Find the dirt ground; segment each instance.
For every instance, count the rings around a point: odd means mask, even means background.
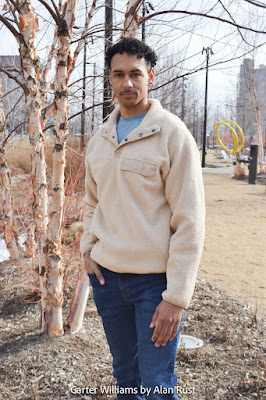
[[[194,335],[203,340],[203,347],[196,349],[179,348],[176,360],[176,372],[178,376],[179,396],[181,400],[261,400],[266,397],[265,320],[265,259],[266,192],[263,185],[249,185],[245,182],[232,180],[231,173],[223,174],[206,169],[204,176],[207,209],[206,240],[195,291],[190,308],[186,311],[182,326],[182,334]],[[84,327],[81,333],[71,335],[67,331],[63,337],[50,340],[39,335],[38,327],[39,317],[38,304],[28,304],[29,298],[22,288],[17,286],[16,282],[21,281],[21,271],[28,269],[31,275],[31,261],[26,259],[18,264],[6,261],[0,264],[0,400],[115,400],[116,396],[112,393],[102,394],[101,387],[110,388],[115,384],[112,374],[112,360],[106,341],[100,319],[96,312],[91,292],[84,320]],[[67,315],[72,290],[69,286],[65,293],[64,316]],[[79,258],[73,260],[78,270]]]
[[[206,236],[204,249],[199,271],[199,276],[204,277],[229,294],[248,304],[261,315],[266,315],[266,195],[266,185],[250,185],[245,181],[232,180],[231,173],[221,174],[217,173],[207,172],[203,174],[206,194]]]

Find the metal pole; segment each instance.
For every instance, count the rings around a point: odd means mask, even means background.
[[[185,113],[185,89],[184,76],[182,79],[182,106],[181,117],[182,121],[184,121]]]
[[[250,154],[249,173],[249,184],[256,184],[257,176],[257,167],[258,155],[258,151],[259,145],[257,144],[251,144],[250,147]]]
[[[207,127],[207,105],[208,85],[208,75],[209,57],[209,53],[213,54],[211,48],[209,47],[207,48],[203,48],[202,54],[205,50],[206,54],[206,73],[205,92],[205,102],[204,121],[203,139],[202,150],[202,167],[205,168],[205,163],[206,147]]]
[[[195,100],[193,103],[193,136],[196,141],[196,134],[195,136],[196,130],[195,124],[196,122],[196,109]]]
[[[145,34],[146,36],[145,27],[145,21],[142,25],[142,42],[145,43]],[[144,18],[146,13],[146,5],[144,0],[142,7],[142,18]]]
[[[113,14],[113,1],[111,0],[106,0],[105,3],[105,54],[109,47],[111,47],[113,41],[112,36]],[[111,88],[109,81],[108,72],[108,68],[105,60],[104,73],[104,82],[103,97],[103,101],[108,103],[103,104],[103,119],[106,119],[110,112],[111,104],[112,91]]]
[[[196,143],[198,146],[198,110],[196,113],[196,126],[195,137]]]

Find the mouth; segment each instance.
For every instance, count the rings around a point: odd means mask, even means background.
[[[130,97],[136,94],[135,92],[126,91],[122,91],[124,92],[121,92],[121,95],[126,97]]]

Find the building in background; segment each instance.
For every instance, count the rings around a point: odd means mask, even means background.
[[[2,81],[3,104],[6,116],[7,116],[6,123],[6,127],[7,133],[14,131],[15,135],[16,134],[22,135],[27,133],[27,128],[25,123],[26,117],[26,110],[24,100],[24,95],[23,91],[16,81],[12,79],[6,74],[4,72],[0,72],[0,78]],[[19,79],[20,71],[20,57],[17,55],[0,55],[0,66],[13,76]]]
[[[236,121],[240,126],[244,132],[246,143],[257,143],[257,135],[255,115],[255,109],[259,107],[260,113],[260,119],[264,145],[266,145],[266,65],[261,65],[256,70],[253,59],[244,59],[240,69],[238,80],[238,88],[236,108]]]

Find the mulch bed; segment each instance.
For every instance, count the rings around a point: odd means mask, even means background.
[[[92,294],[90,295],[82,332],[75,334],[66,333],[62,338],[50,339],[40,336],[38,328],[39,318],[38,304],[29,304],[25,302],[26,295],[22,288],[3,291],[7,286],[13,287],[9,272],[17,267],[11,262],[2,262],[0,266],[0,387],[0,400],[26,400],[89,399],[93,400],[116,399],[115,394],[101,394],[100,387],[116,385],[112,375],[112,359],[106,341],[100,319],[96,312]],[[213,286],[204,279],[199,278],[190,308],[186,311],[182,327],[182,334],[189,334],[202,339],[204,344],[201,348],[188,350],[181,347],[178,351],[176,361],[176,369],[179,379],[179,396],[181,400],[252,399],[264,399],[266,395],[265,372],[266,367],[264,333],[265,335],[265,322],[247,307]],[[67,313],[71,290],[69,287],[65,297],[64,313]],[[82,387],[85,393],[80,394]]]

